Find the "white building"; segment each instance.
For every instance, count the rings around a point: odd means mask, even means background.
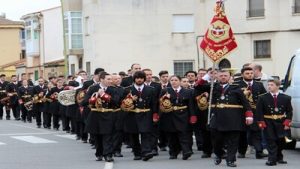
[[[208,68],[211,64],[210,60],[206,58],[198,47],[201,40],[214,14],[213,9],[215,5],[215,0],[80,0],[64,0],[68,9],[77,8],[72,12],[78,12],[82,11],[82,32],[78,31],[77,38],[79,34],[83,35],[83,55],[69,58],[69,62],[71,73],[81,68],[86,69],[90,71],[97,67],[102,67],[111,72],[126,71],[132,63],[141,63],[143,68],[152,68],[156,74],[163,69],[181,75],[186,71],[191,69],[195,70],[202,67]],[[225,60],[221,61],[219,66],[229,66],[233,68],[241,68],[242,64],[249,62],[256,62],[262,64],[264,68],[264,72],[270,75],[276,75],[283,77],[287,68],[289,60],[296,49],[300,48],[300,0],[227,0],[225,4],[227,16],[237,39],[238,49],[229,56]]]
[[[36,80],[41,76],[47,78],[50,76],[56,75],[56,76],[64,74],[64,56],[63,49],[64,51],[63,36],[63,23],[62,12],[61,7],[57,7],[48,9],[25,15],[20,19],[25,20],[26,58],[26,72],[31,79]]]

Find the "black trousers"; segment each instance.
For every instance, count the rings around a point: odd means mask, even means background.
[[[52,114],[53,120],[53,128],[59,129],[58,128],[61,126],[59,125],[60,115],[59,114]]]
[[[6,118],[10,118],[10,109],[2,104],[0,102],[0,117],[3,117],[4,112],[4,108],[5,106],[6,114]]]
[[[113,152],[116,153],[121,153],[122,144],[123,140],[123,131],[119,130],[120,131],[115,131],[113,134]]]
[[[284,147],[285,143],[285,142],[284,138],[281,138],[276,140],[267,138],[267,144],[268,154],[269,152],[268,157],[268,161],[276,162],[280,160],[283,160],[283,156],[282,151]]]
[[[98,157],[103,156],[103,142],[102,135],[97,134],[93,134],[95,141],[96,151],[95,156]]]
[[[203,137],[203,153],[210,155],[212,154],[212,148],[213,150],[212,146],[211,133],[209,129],[201,129],[201,133]]]
[[[41,116],[42,112],[38,111],[35,111],[36,122],[37,126],[41,126],[42,124],[42,117]]]
[[[211,132],[213,147],[215,155],[219,158],[221,158],[222,157],[224,153],[223,149],[224,145],[227,145],[227,156],[226,161],[228,162],[232,162],[236,161],[236,154],[238,150],[239,141],[240,131],[220,131],[213,129],[212,128]]]
[[[201,131],[200,122],[198,121],[196,124],[192,125],[192,131],[195,136],[196,140],[196,144],[198,148],[202,148],[203,146],[203,137]],[[199,119],[199,117],[197,118]]]
[[[167,138],[168,138],[169,154],[173,156],[177,156],[180,152],[182,150],[183,155],[192,152],[191,145],[190,132],[166,132]]]
[[[11,105],[11,110],[12,108],[13,115],[15,119],[19,119],[20,117],[20,108],[18,104],[16,105]]]
[[[44,127],[51,127],[51,122],[52,114],[47,112],[43,112],[43,123]]]
[[[23,121],[27,121],[26,120],[31,122],[32,120],[32,111],[28,111],[23,104],[22,106],[21,104],[21,109],[22,113],[21,117]]]
[[[71,127],[70,129],[70,123],[71,119],[64,114],[66,113],[63,113],[61,117],[62,118],[62,122],[63,130],[66,131],[70,131]]]
[[[129,137],[132,149],[133,149],[134,156],[143,156],[147,155],[152,152],[153,146],[153,137],[152,133],[148,133],[132,134],[133,133],[129,134]],[[141,141],[140,143],[139,135],[141,135]]]
[[[76,133],[77,137],[81,138],[83,140],[87,140],[88,138],[88,134],[84,131],[85,127],[85,123],[82,121],[77,121],[76,124]]]
[[[250,145],[255,147],[256,153],[262,153],[263,150],[262,145],[262,134],[261,130],[252,130],[248,129],[247,131],[242,131],[240,134],[239,146],[238,151],[241,154],[246,154],[246,152],[249,144]]]

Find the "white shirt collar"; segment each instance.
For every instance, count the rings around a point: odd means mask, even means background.
[[[145,82],[145,85],[150,86],[152,82],[147,83],[149,82]]]
[[[138,92],[139,87],[142,92],[145,85],[143,84],[139,86],[135,84],[134,85],[134,86]]]
[[[105,89],[103,88],[107,89],[107,86],[105,86],[100,83],[101,84],[99,84],[101,89]]]
[[[278,96],[279,94],[279,92],[275,93],[271,93],[270,91],[270,93],[273,97],[274,95]]]
[[[250,83],[252,87],[254,81],[253,80],[249,82],[244,80],[244,82],[248,85]]]
[[[224,84],[222,84],[222,86],[224,89],[227,85],[228,87],[228,83]]]
[[[178,94],[181,90],[182,88],[180,85],[177,89],[173,88],[174,91],[178,90],[177,91]]]

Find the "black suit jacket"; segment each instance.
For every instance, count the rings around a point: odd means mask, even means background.
[[[127,87],[132,85],[133,83],[133,77],[132,76],[128,76],[128,77],[123,78],[121,84],[122,87]]]

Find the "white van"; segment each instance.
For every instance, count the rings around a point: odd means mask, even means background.
[[[282,91],[286,94],[291,96],[292,97],[293,115],[291,131],[292,138],[295,140],[293,142],[289,144],[288,148],[293,149],[296,147],[296,140],[300,140],[300,49],[298,49],[295,54],[291,59],[289,65],[285,78],[282,82]]]

